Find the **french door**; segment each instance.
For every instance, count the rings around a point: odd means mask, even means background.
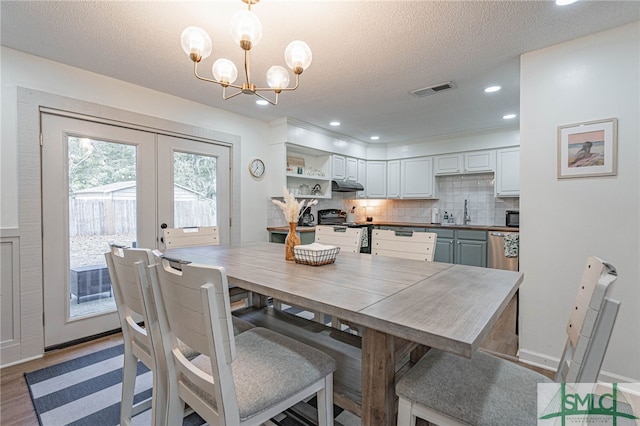
[[[42,174],[45,347],[51,347],[120,327],[104,255],[111,243],[135,247],[157,248],[161,232],[160,224],[172,227],[217,225],[220,230],[220,240],[225,243],[229,239],[230,191],[230,149],[224,146],[74,118],[42,113]]]

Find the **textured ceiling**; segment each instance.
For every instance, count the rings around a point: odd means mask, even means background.
[[[220,87],[195,80],[192,74],[192,64],[180,47],[179,37],[185,27],[195,25],[204,28],[211,36],[214,44],[212,56],[204,61],[199,73],[209,77],[211,64],[218,57],[228,57],[242,70],[242,50],[233,44],[229,32],[230,15],[246,6],[239,1],[68,1],[1,1],[1,45],[209,105],[267,121],[288,116],[326,129],[330,120],[342,121],[338,132],[369,143],[370,135],[380,135],[379,143],[397,143],[455,133],[517,127],[517,120],[505,121],[501,116],[519,111],[519,54],[534,50],[640,19],[640,1],[583,1],[562,8],[549,1],[263,1],[252,8],[263,23],[263,39],[252,51],[252,78],[258,86],[266,86],[264,75],[271,65],[284,65],[283,50],[294,39],[306,40],[313,52],[313,64],[301,76],[301,87],[296,91],[282,94],[278,106],[256,106],[254,96],[241,96],[223,102]],[[452,80],[457,88],[422,98],[411,97],[409,91]],[[504,90],[493,94],[482,93],[485,86],[500,84]]]

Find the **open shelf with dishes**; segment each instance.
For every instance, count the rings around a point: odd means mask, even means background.
[[[281,197],[283,185],[298,198],[309,198],[326,199],[331,198],[331,153],[290,144],[278,144],[272,146],[274,172],[272,197]]]

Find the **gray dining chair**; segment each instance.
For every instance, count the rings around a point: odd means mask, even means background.
[[[331,245],[340,247],[340,251],[344,253],[359,253],[360,250],[363,228],[350,228],[342,226],[317,225],[315,228],[315,242],[327,245]]]
[[[120,424],[130,426],[132,417],[152,407],[152,425],[164,423],[167,396],[166,363],[164,358],[156,306],[150,290],[150,281],[146,267],[156,260],[150,250],[142,248],[129,248],[111,244],[109,252],[104,253],[115,298],[123,335],[124,351]],[[133,403],[138,360],[151,370],[153,378],[152,397],[135,405]],[[254,327],[252,324],[234,317],[233,328],[235,335]],[[197,356],[198,352],[181,343],[179,350],[188,360]],[[136,265],[141,265],[146,272],[142,275],[137,272]]]
[[[167,228],[163,229],[163,236],[162,241],[166,249],[185,247],[201,246],[206,245],[220,245],[219,228],[216,226],[204,226],[199,227]],[[245,301],[247,307],[253,305],[253,292],[237,287],[231,287],[230,292],[230,302],[234,303],[241,300]]]
[[[429,232],[399,232],[392,230],[387,230],[375,229],[372,234],[372,256],[383,256],[417,260],[432,261],[435,251],[435,246],[438,234]]]
[[[219,231],[217,226],[205,226],[201,227],[167,228],[163,229],[163,240],[165,248],[178,248],[178,247],[219,244]]]
[[[155,260],[151,251],[144,249],[129,249],[112,244],[105,256],[122,330],[124,345],[124,361],[122,373],[122,388],[120,424],[130,426],[132,417],[152,407],[152,425],[164,420],[167,394],[166,378],[158,371],[163,371],[162,348],[155,309],[149,302],[150,298],[143,295],[144,289],[134,268],[136,262],[147,266]],[[133,403],[138,361],[140,361],[152,371],[153,380],[152,397],[135,405]],[[184,347],[185,356],[194,357],[197,353]]]
[[[168,386],[167,425],[181,424],[185,403],[210,424],[229,425],[259,425],[297,403],[315,395],[317,399],[319,425],[333,425],[333,372],[337,366],[335,360],[323,352],[264,328],[254,328],[235,336],[232,332],[227,276],[224,268],[191,264],[183,264],[180,270],[174,269],[167,259],[160,259],[160,263],[148,267],[158,272],[150,274],[156,305],[163,307],[158,312],[168,370]],[[190,361],[178,350],[181,341],[203,354]]]
[[[428,353],[397,382],[396,391],[399,397],[398,410],[398,426],[415,425],[417,417],[439,425],[512,425],[537,424],[537,384],[554,382],[546,376],[501,358],[479,351],[469,359],[431,348]],[[596,383],[619,308],[620,302],[609,299],[607,295],[617,277],[615,268],[609,264],[591,256],[587,262],[567,327],[568,338],[555,378],[555,382],[576,383]]]

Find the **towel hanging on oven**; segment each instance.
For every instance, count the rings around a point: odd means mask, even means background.
[[[519,233],[506,233],[504,237],[504,253],[505,257],[512,258],[518,257],[519,245]]]

